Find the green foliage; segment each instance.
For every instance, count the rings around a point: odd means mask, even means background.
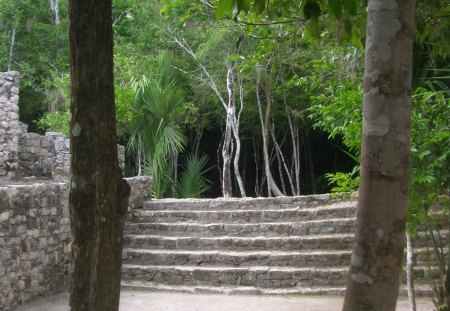
[[[64,112],[46,113],[43,117],[36,122],[37,126],[44,131],[48,132],[52,132],[63,133],[66,137],[70,137],[70,131],[69,124],[70,114],[69,110]]]
[[[132,81],[135,94],[135,99],[133,105],[135,126],[128,144],[128,149],[143,156],[144,168],[145,172],[153,177],[153,191],[155,197],[160,198],[166,193],[171,182],[171,173],[170,158],[176,156],[183,148],[186,143],[186,139],[180,131],[174,118],[176,114],[176,110],[182,103],[182,97],[176,84],[172,65],[172,61],[169,55],[165,54],[160,54],[156,64],[146,73]]]
[[[450,243],[443,245],[439,230],[447,229],[450,218],[450,164],[450,105],[448,88],[443,91],[432,91],[422,88],[418,88],[413,97],[413,111],[412,120],[413,124],[412,131],[411,162],[409,201],[408,231],[414,234],[419,224],[425,227],[432,243],[432,249],[439,268],[440,282],[435,286],[434,299],[437,307],[443,307],[448,296],[448,270],[450,266],[450,259],[446,258],[444,249],[450,247]]]
[[[336,194],[343,193],[351,193],[357,190],[359,186],[360,178],[358,174],[359,172],[359,167],[355,167],[355,169],[350,173],[336,172],[338,173],[327,173],[325,176],[327,179],[330,186],[334,186],[332,187],[331,192]]]
[[[328,133],[331,138],[342,137],[343,142],[346,147],[359,158],[360,152],[360,143],[362,123],[362,99],[363,95],[362,86],[362,71],[360,55],[357,50],[336,49],[331,51],[321,59],[312,61],[314,69],[314,75],[295,81],[299,85],[304,85],[312,90],[311,100],[313,104],[308,110],[309,116],[314,122],[313,126],[321,129]],[[353,67],[348,65],[354,63]],[[316,95],[316,92],[321,94]]]
[[[178,197],[183,198],[196,198],[201,197],[204,193],[210,189],[211,182],[205,177],[206,173],[214,167],[207,167],[208,161],[208,157],[204,155],[200,157],[196,154],[192,154],[187,156],[183,164],[183,170],[181,174],[180,178],[177,184],[177,191]]]
[[[413,96],[414,102],[412,120],[413,124],[412,131],[411,161],[410,186],[410,209],[411,219],[410,230],[414,231],[417,222],[423,221],[431,207],[444,196],[448,196],[450,192],[450,177],[448,173],[450,169],[450,107],[448,93],[444,91],[430,91],[423,88],[418,88]]]
[[[415,26],[415,31],[414,36],[416,41],[422,44],[426,44],[434,58],[438,55],[444,59],[448,59],[450,51],[450,21],[449,17],[450,13],[450,7],[447,0],[423,0],[417,2]]]

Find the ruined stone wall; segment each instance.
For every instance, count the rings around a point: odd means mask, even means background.
[[[48,132],[44,136],[34,133],[28,133],[27,126],[19,121],[19,72],[0,72],[0,178],[5,177],[9,178],[26,176],[43,177],[53,177],[59,179],[66,179],[69,175],[70,153],[70,141],[63,134]],[[123,146],[118,145],[118,151],[119,163],[122,169],[124,168],[125,156],[125,150]]]
[[[11,72],[1,73],[0,71],[0,177],[13,177],[18,164],[17,165],[18,160],[17,156],[18,152],[18,137],[20,133],[20,128],[18,111],[19,91],[19,72]]]
[[[20,174],[24,176],[47,177],[51,177],[59,179],[64,179],[68,178],[70,171],[70,140],[60,133],[48,132],[44,136],[34,133],[27,133],[25,125],[25,129],[20,135],[18,153]],[[118,153],[119,163],[122,169],[124,168],[125,156],[125,147],[118,145]]]
[[[38,295],[67,290],[70,270],[70,247],[71,241],[68,203],[69,191],[68,182],[51,181],[35,183],[18,183],[0,181],[0,310],[11,310],[15,306],[25,302]],[[135,177],[126,179],[131,187],[131,193],[129,201],[129,209],[136,208],[142,205],[142,201],[147,198],[151,188],[151,177]]]

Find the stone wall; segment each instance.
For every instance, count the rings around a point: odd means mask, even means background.
[[[65,179],[69,176],[70,153],[70,141],[63,134],[47,132],[44,136],[34,133],[28,133],[27,126],[19,121],[19,72],[0,72],[0,177],[6,177],[10,178],[26,176],[43,177],[53,177],[59,179]],[[125,150],[123,146],[118,145],[118,154],[120,167],[124,168],[125,156]]]
[[[68,203],[69,190],[68,182],[51,181],[34,183],[0,182],[0,310],[11,310],[15,305],[23,303],[35,296],[68,289],[68,281],[70,266],[70,246],[71,242]],[[129,210],[139,207],[150,192],[152,179],[148,177],[126,178],[131,187],[131,193],[129,203]]]
[[[44,136],[34,133],[28,133],[26,129],[26,125],[22,125],[22,131],[19,137],[19,146],[18,150],[19,166],[18,170],[22,176],[51,177],[58,179],[67,179],[70,171],[70,140],[60,133],[48,132]],[[119,166],[123,169],[125,160],[125,147],[118,145]]]
[[[11,72],[1,73],[0,71],[0,177],[4,176],[13,177],[16,169],[17,169],[18,139],[20,128],[18,111],[19,91],[19,72]]]

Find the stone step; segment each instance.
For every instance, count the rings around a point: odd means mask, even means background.
[[[216,237],[201,237],[189,236],[175,237],[156,235],[125,235],[123,244],[130,248],[160,249],[171,250],[175,249],[192,250],[248,250],[309,250],[316,249],[327,250],[331,249],[340,250],[351,250],[353,243],[353,234],[341,234],[323,235],[319,234],[317,235],[274,237],[262,237],[264,236],[250,237],[222,236]]]
[[[347,233],[353,233],[354,225],[354,218],[338,218],[336,219],[312,220],[301,222],[254,223],[240,224],[208,223],[210,224],[186,223],[130,223],[126,225],[126,234],[133,234],[148,235],[163,234],[166,236],[199,236],[203,237],[224,236],[254,237],[259,236],[277,237],[284,236],[297,236],[338,233],[340,234]]]
[[[429,233],[425,231],[422,231],[417,233],[417,235],[412,238],[412,242],[413,246],[414,249],[428,247],[432,253],[433,251],[433,241]],[[436,243],[437,243],[438,247],[448,248],[449,244],[449,231],[447,230],[443,230],[439,231],[434,231],[434,235]]]
[[[287,295],[291,296],[298,295],[320,295],[343,296],[345,289],[344,287],[304,287],[282,288],[264,288],[249,286],[203,286],[197,285],[193,286],[171,285],[162,284],[154,282],[132,281],[122,281],[121,286],[122,290],[155,292],[170,292],[196,294],[215,294],[238,295]]]
[[[233,210],[260,209],[264,210],[271,209],[279,209],[295,207],[311,207],[338,204],[348,204],[348,202],[356,206],[356,201],[347,199],[342,199],[334,198],[328,194],[323,194],[321,195],[316,195],[289,197],[259,198],[235,198],[199,199],[168,199],[148,200],[143,203],[143,209],[152,210]]]
[[[253,286],[261,288],[286,288],[299,286],[303,287],[322,286],[330,286],[335,287],[344,285],[348,268],[334,268],[330,269],[290,267],[267,267],[263,266],[241,267],[216,267],[182,266],[155,266],[133,265],[124,264],[122,270],[122,279],[125,281],[150,281],[162,284],[192,286]]]
[[[287,296],[310,295],[321,296],[325,295],[330,296],[343,296],[345,292],[345,287],[327,287],[327,286],[280,288],[262,288],[250,286],[197,286],[169,285],[157,283],[149,281],[125,281],[123,280],[121,284],[122,290],[136,291],[157,292],[190,293],[188,294],[215,294],[238,295],[260,295]],[[430,286],[426,285],[417,285],[415,288],[415,293],[416,297],[430,297],[432,294],[432,290]],[[400,292],[400,296],[407,297],[407,291],[405,285],[401,285]]]
[[[304,267],[314,267],[319,268],[327,267],[331,268],[336,267],[348,267],[350,264],[351,251],[209,251],[175,250],[162,250],[130,249],[124,249],[124,264],[137,265],[148,265],[179,266],[183,265],[196,266],[220,266],[249,267],[253,266]]]
[[[340,205],[325,206],[304,208],[272,209],[263,210],[259,209],[255,210],[208,210],[176,211],[172,210],[154,211],[139,209],[134,210],[133,214],[136,220],[140,222],[153,223],[168,223],[187,222],[210,223],[244,223],[265,222],[300,221],[315,220],[331,218],[350,218],[355,216],[356,209],[354,205],[346,204],[338,204]]]
[[[415,248],[414,250],[415,262],[416,265],[422,265],[427,266],[425,265],[430,264],[437,267],[438,261],[437,257],[433,250],[433,249],[422,247],[420,248]],[[444,257],[444,262],[448,262],[448,248],[443,248],[442,250]]]
[[[440,278],[439,270],[437,267],[421,266],[414,266],[413,269],[414,277],[414,281],[418,284],[432,284],[437,282]],[[404,272],[402,276],[403,281],[406,282],[406,272]]]

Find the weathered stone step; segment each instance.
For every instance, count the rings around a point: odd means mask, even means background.
[[[423,232],[418,232],[418,234],[412,238],[412,242],[413,246],[414,249],[428,247],[432,253],[433,243],[432,239],[430,236],[428,232],[425,232],[421,231]],[[449,231],[447,230],[443,230],[438,232],[434,232],[435,238],[438,245],[442,245],[444,247],[448,247],[449,239]]]
[[[291,295],[289,296],[298,295],[323,295],[342,296],[345,291],[345,287],[303,287],[281,288],[262,288],[250,286],[200,286],[198,285],[194,286],[172,285],[161,284],[153,282],[133,281],[122,281],[121,286],[123,290],[156,292],[171,292],[197,294],[203,293],[204,294],[215,294],[238,295]]]
[[[212,223],[208,224],[188,223],[130,223],[126,225],[126,234],[142,234],[146,235],[163,234],[167,236],[199,236],[203,237],[222,236],[236,236],[245,237],[266,236],[270,237],[285,236],[298,236],[320,234],[345,233],[352,233],[354,228],[354,218],[339,218],[337,219],[312,220],[301,222],[254,223],[242,224],[234,224]]]
[[[140,222],[153,222],[157,223],[162,222],[166,223],[179,222],[218,223],[216,222],[229,223],[241,223],[264,222],[297,221],[316,220],[330,218],[346,218],[355,217],[356,207],[348,204],[340,204],[336,206],[325,206],[305,208],[301,208],[256,210],[210,210],[178,211],[168,210],[162,211],[134,210],[133,215]]]
[[[260,209],[264,210],[269,209],[279,209],[295,207],[309,207],[331,205],[348,204],[348,202],[356,206],[356,201],[347,199],[342,199],[334,198],[328,194],[324,194],[320,195],[301,196],[291,197],[257,198],[235,198],[199,199],[167,199],[149,200],[143,203],[143,208],[149,210],[228,210],[235,209],[239,210],[252,209]]]
[[[327,267],[348,267],[350,264],[351,251],[209,251],[175,250],[157,250],[135,249],[124,249],[125,264],[136,265],[159,265],[168,266],[173,265],[178,266],[182,265],[199,266],[227,266],[244,267],[255,266],[312,267],[320,268]]]
[[[199,237],[191,236],[175,237],[156,235],[125,235],[123,244],[130,248],[162,249],[169,250],[175,249],[194,250],[214,250],[218,249],[227,250],[291,250],[314,249],[320,249],[325,250],[329,249],[344,250],[351,250],[353,243],[353,234],[342,234],[322,235],[276,237],[241,237],[231,236],[209,237]]]
[[[418,284],[432,284],[439,280],[439,270],[437,267],[421,266],[414,266],[413,268],[414,282]],[[403,282],[406,282],[406,271],[402,276]]]
[[[425,265],[430,264],[433,266],[437,266],[438,260],[436,255],[432,249],[428,249],[423,247],[419,248],[415,248],[414,250],[415,262],[416,265],[422,265],[427,266]],[[449,251],[448,253],[448,248],[443,248],[444,262],[447,262]]]
[[[348,268],[334,268],[330,269],[289,267],[262,267],[258,266],[248,267],[209,267],[187,266],[152,266],[132,265],[124,264],[122,271],[122,279],[125,281],[151,281],[163,284],[168,284],[190,286],[253,286],[263,288],[286,288],[300,286],[304,287],[321,286],[330,286],[335,287],[344,285]]]
[[[122,290],[155,292],[170,292],[196,294],[215,294],[238,295],[268,295],[281,296],[312,295],[321,296],[325,295],[332,296],[343,296],[345,292],[345,287],[327,287],[327,286],[279,288],[262,288],[250,286],[195,286],[169,285],[157,283],[149,281],[133,281],[122,281],[121,286]],[[426,285],[415,285],[415,293],[416,297],[430,297],[432,294],[432,290],[430,286]],[[402,285],[400,289],[400,296],[407,297],[407,291],[405,285]]]

